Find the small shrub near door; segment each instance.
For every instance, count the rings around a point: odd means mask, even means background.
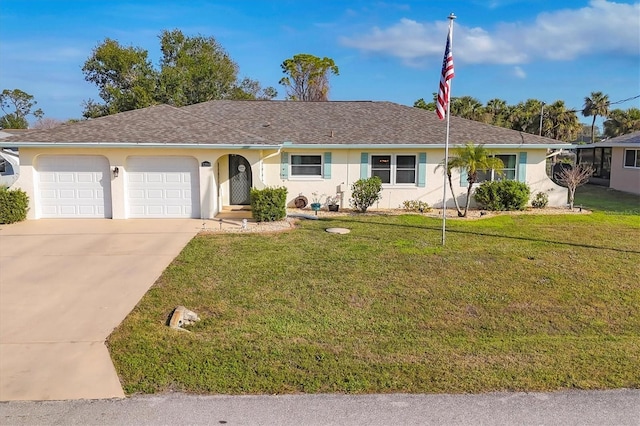
[[[406,211],[415,212],[427,212],[432,210],[427,203],[423,201],[419,200],[405,200],[402,204],[401,208]]]
[[[531,203],[533,208],[545,208],[549,202],[549,198],[547,194],[543,192],[537,192],[535,196]]]
[[[494,211],[506,211],[523,210],[526,208],[530,195],[530,189],[528,185],[524,183],[511,180],[503,180],[501,181],[490,181],[482,183],[475,191],[474,198],[481,207]]]
[[[251,189],[250,194],[252,213],[253,218],[259,222],[266,222],[282,220],[286,217],[286,203],[287,189],[284,187],[268,187],[264,189]]]
[[[29,199],[26,193],[19,189],[10,190],[5,187],[0,187],[0,224],[7,224],[22,221],[26,219],[28,208]]]

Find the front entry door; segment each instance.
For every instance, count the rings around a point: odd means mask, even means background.
[[[251,168],[249,163],[243,156],[237,155],[229,155],[229,170],[230,200],[231,205],[250,205],[250,190],[252,186]]]

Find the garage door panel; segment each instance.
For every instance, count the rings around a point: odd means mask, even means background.
[[[198,164],[194,157],[149,157],[130,157],[127,162],[127,180],[128,216],[133,218],[138,217],[154,217],[158,218],[171,217],[199,217],[199,198],[193,195],[199,194]]]
[[[38,204],[41,217],[98,217],[102,218],[111,216],[111,188],[109,164],[106,158],[101,156],[42,156],[37,159],[39,194]]]

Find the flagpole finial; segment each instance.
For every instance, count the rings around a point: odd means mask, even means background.
[[[457,17],[456,16],[452,11],[448,17],[448,19],[453,20],[455,20]]]

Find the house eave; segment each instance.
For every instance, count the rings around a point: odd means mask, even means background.
[[[366,149],[370,150],[377,149],[445,149],[445,143],[437,144],[356,144],[294,144],[285,142],[282,146],[282,149],[326,149],[330,150],[359,149]],[[568,149],[572,148],[572,144],[566,143],[560,143],[556,144],[483,144],[486,149]],[[455,144],[449,144],[449,148],[455,148],[463,145]]]
[[[151,149],[163,148],[186,149],[246,149],[253,150],[276,149],[282,148],[280,144],[220,144],[198,143],[130,143],[108,142],[0,142],[1,146],[7,148],[108,148],[123,148],[127,149],[136,148]]]

